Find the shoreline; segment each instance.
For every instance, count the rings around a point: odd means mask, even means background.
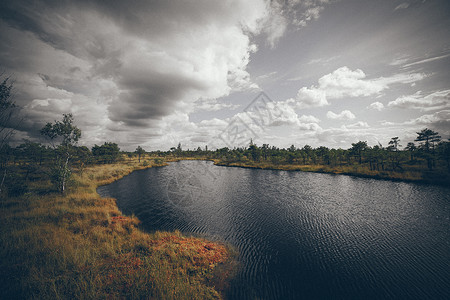
[[[367,178],[379,180],[384,180],[396,182],[404,182],[421,184],[445,186],[450,186],[450,174],[435,172],[427,170],[415,171],[403,171],[405,172],[367,170],[369,169],[365,166],[345,165],[340,166],[314,165],[284,164],[277,165],[266,162],[262,163],[258,162],[230,162],[219,159],[204,157],[170,157],[163,160],[168,163],[173,162],[193,160],[212,161],[216,166],[268,170],[276,170],[294,172],[305,172],[351,176],[361,178]],[[424,178],[423,175],[428,176],[428,178]]]
[[[295,171],[328,174],[352,176],[362,178],[370,178],[378,180],[387,180],[397,182],[406,182],[423,184],[427,184],[449,186],[450,184],[450,179],[448,176],[443,178],[433,174],[433,177],[429,178],[420,177],[425,173],[421,172],[412,173],[408,172],[400,173],[402,172],[382,171],[374,171],[362,170],[365,172],[358,172],[357,168],[352,170],[344,170],[338,168],[334,168],[322,165],[276,165],[269,163],[227,162],[219,160],[213,160],[215,165],[227,167],[234,167],[254,169],[288,171],[293,172]],[[345,166],[348,169],[351,167]]]

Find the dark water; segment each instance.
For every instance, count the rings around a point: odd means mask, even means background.
[[[100,195],[117,198],[118,206],[124,213],[137,215],[147,230],[179,230],[223,239],[239,249],[242,266],[228,293],[230,299],[450,299],[450,188],[358,178],[348,176],[294,172],[219,167],[204,161],[182,161],[166,167],[138,171],[116,182],[98,189]]]

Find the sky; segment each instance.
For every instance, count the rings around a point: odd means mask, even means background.
[[[370,146],[380,144],[387,146],[390,138],[398,136],[403,146],[414,140],[420,130],[430,128],[440,133],[443,139],[450,139],[450,0],[295,0],[273,1],[258,0],[114,1],[15,0],[0,2],[0,70],[14,78],[14,99],[20,110],[11,126],[15,128],[13,143],[21,143],[25,140],[44,142],[38,131],[47,123],[61,120],[63,114],[73,113],[75,125],[83,131],[79,145],[91,146],[115,141],[122,150],[132,151],[141,145],[146,151],[167,150],[181,143],[183,149],[234,147],[247,146],[251,140],[258,145],[266,144],[283,148],[292,145],[300,148],[306,145],[348,149],[354,142],[367,141]]]

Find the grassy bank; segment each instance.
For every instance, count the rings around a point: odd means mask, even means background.
[[[450,185],[450,178],[449,174],[443,171],[430,171],[412,167],[406,167],[401,171],[384,171],[370,170],[367,165],[360,165],[356,164],[352,165],[335,166],[323,165],[310,165],[288,164],[275,164],[268,162],[254,162],[250,161],[238,162],[229,162],[221,160],[217,160],[215,164],[220,166],[237,167],[262,169],[313,172],[350,175],[354,176],[401,181],[419,182],[424,183],[446,185]]]
[[[221,297],[219,293],[231,271],[230,263],[232,256],[229,248],[219,242],[211,242],[201,238],[184,236],[179,232],[157,232],[152,234],[144,233],[136,227],[140,220],[133,216],[124,216],[118,209],[114,199],[100,197],[96,192],[97,186],[109,183],[126,175],[135,170],[155,166],[151,159],[145,167],[135,159],[128,159],[120,164],[90,166],[75,173],[71,187],[64,196],[54,193],[47,193],[51,186],[49,182],[39,181],[29,182],[29,192],[21,197],[1,199],[0,206],[0,269],[0,299],[28,298],[53,299],[103,299],[108,298],[151,299],[216,299]]]

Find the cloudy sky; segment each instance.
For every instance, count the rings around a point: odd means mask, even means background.
[[[362,140],[374,145],[379,142],[386,146],[391,137],[399,136],[403,145],[415,138],[416,132],[426,127],[435,129],[445,138],[450,138],[450,0],[299,0],[267,1],[262,0],[110,1],[16,0],[0,2],[0,68],[15,78],[15,99],[23,119],[17,126],[14,138],[19,142],[25,139],[41,141],[38,131],[45,123],[61,119],[63,113],[72,113],[83,134],[80,144],[90,146],[108,141],[118,143],[122,150],[134,150],[139,144],[147,150],[166,150],[181,142],[183,148],[241,146],[253,139],[258,145],[265,143],[281,147],[310,145],[349,148],[352,143]]]

